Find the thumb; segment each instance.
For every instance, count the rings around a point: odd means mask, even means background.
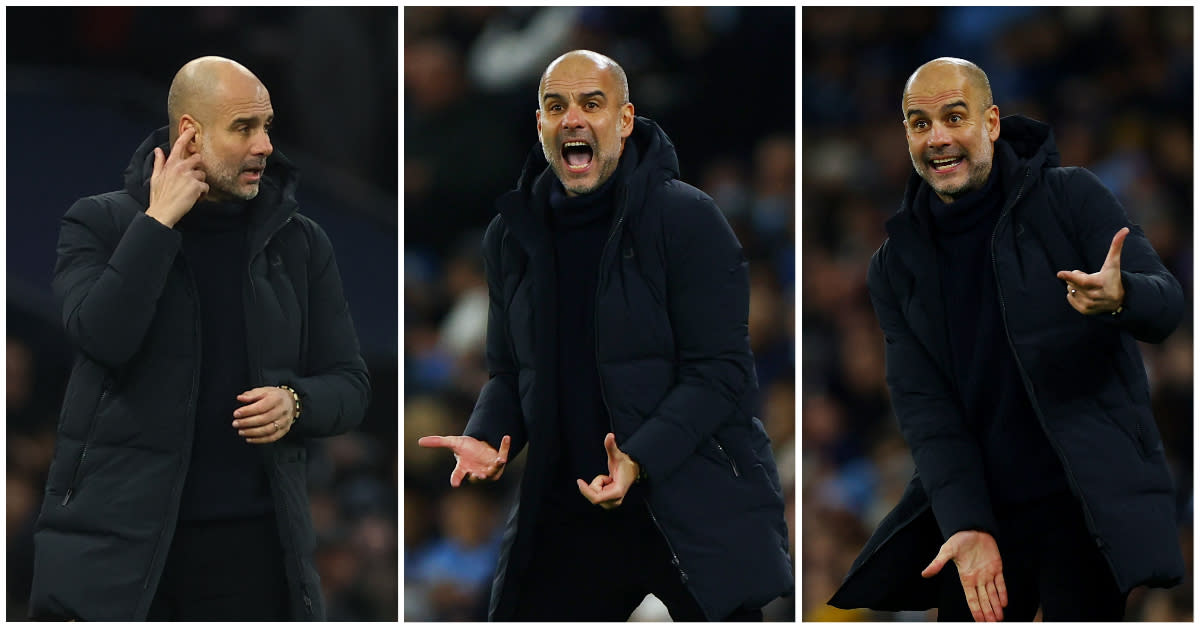
[[[923,570],[921,574],[923,578],[931,578],[937,575],[944,567],[947,562],[953,557],[950,551],[943,546],[939,553],[927,567]]]
[[[1125,239],[1130,231],[1128,227],[1124,227],[1114,235],[1108,254],[1104,263],[1104,268],[1113,268],[1120,269],[1120,265],[1121,253]]]
[[[615,466],[618,455],[622,452],[617,448],[615,441],[615,434],[611,432],[606,435],[604,443],[608,458],[609,464],[611,469]]]

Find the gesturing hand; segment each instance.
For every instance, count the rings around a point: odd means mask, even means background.
[[[487,443],[468,436],[431,436],[423,437],[418,440],[418,445],[425,447],[450,449],[456,459],[456,465],[451,474],[450,485],[458,488],[464,478],[471,481],[484,480],[494,481],[499,479],[502,475],[507,461],[511,440],[510,436],[506,435],[502,438],[499,452]]]
[[[244,392],[237,396],[237,400],[247,404],[235,410],[233,426],[238,430],[238,434],[252,444],[270,443],[278,440],[288,433],[295,420],[295,401],[291,393],[279,387],[260,387]]]
[[[1129,232],[1129,227],[1124,227],[1114,235],[1107,257],[1101,269],[1097,273],[1088,274],[1079,270],[1067,271],[1059,271],[1056,276],[1067,283],[1067,300],[1074,309],[1085,315],[1114,312],[1122,305],[1125,294],[1121,278],[1120,267],[1121,250],[1125,239]]]
[[[949,560],[953,560],[957,568],[969,608],[976,622],[1003,620],[1002,608],[1007,606],[1008,598],[1003,576],[1002,561],[994,538],[986,532],[970,530],[956,532],[942,546],[937,556],[922,572],[923,578],[930,578],[938,574]]]
[[[604,443],[607,454],[609,474],[596,476],[590,484],[581,479],[577,479],[579,490],[591,503],[598,505],[607,510],[620,506],[630,487],[636,479],[640,471],[639,465],[628,455],[617,448],[614,434],[610,432],[606,436]]]
[[[187,155],[187,145],[196,134],[195,127],[189,127],[182,132],[172,147],[170,155],[164,159],[162,150],[155,146],[153,171],[150,181],[150,203],[145,213],[171,228],[185,215],[189,212],[200,197],[208,191],[209,187],[205,180],[205,174],[201,167],[201,158],[199,153]]]

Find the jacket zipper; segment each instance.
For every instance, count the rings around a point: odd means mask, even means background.
[[[718,450],[727,461],[731,468],[735,478],[740,476],[738,468],[735,462],[732,458],[726,451],[714,435],[712,440]]]
[[[253,258],[259,254],[266,256],[266,249],[270,242],[280,229],[293,220],[291,215],[273,231],[264,242],[258,253],[252,252],[247,262],[247,285],[249,289],[251,299],[250,304],[257,303],[257,292],[255,288],[252,268]],[[313,616],[311,599],[304,583],[304,572],[303,565],[299,552],[294,550],[296,539],[292,539],[292,553],[296,567],[296,581],[300,589],[301,596],[308,616]],[[252,351],[249,355],[253,367],[252,371],[258,375],[258,384],[263,386],[267,385],[262,369],[261,348],[258,342],[248,342],[248,347]],[[283,530],[289,528],[286,518],[287,512],[277,513],[277,529]],[[253,317],[247,311],[246,320],[248,326],[253,325]],[[286,500],[276,500],[281,504],[281,508],[286,511]],[[278,468],[277,462],[272,455],[271,466]],[[271,487],[273,498],[277,489],[273,486]],[[248,337],[256,336],[248,329]],[[268,256],[266,263],[271,264]]]
[[[598,309],[604,274],[604,258],[614,238],[619,232],[624,219],[624,214],[628,199],[628,186],[622,188],[622,194],[617,219],[602,250],[600,264],[598,270],[598,276],[594,307]],[[668,536],[658,520],[647,497],[644,502],[652,521],[662,536],[672,557],[671,563],[680,574],[680,580],[685,586],[688,581],[688,577],[682,566],[679,558]],[[603,376],[599,376],[600,381],[601,397],[610,420],[610,429],[615,433],[615,426],[613,422],[611,408],[608,402]],[[599,360],[600,350],[599,316],[594,316],[594,330],[598,375],[600,368]]]
[[[89,446],[92,440],[96,424],[98,420],[98,413],[109,394],[109,383],[106,381],[87,432],[82,450],[77,461],[76,467],[72,475],[72,479],[61,502],[61,506],[67,506],[79,481],[82,468],[85,461]]]
[[[1012,339],[1008,324],[1005,300],[1000,278],[996,253],[996,241],[1001,224],[1018,202],[1032,170],[1026,168],[1025,175],[1014,199],[1005,209],[998,220],[991,239],[991,253],[994,277],[997,289],[1006,339],[1012,353],[1033,408],[1038,418],[1044,433],[1064,467],[1065,475],[1072,490],[1078,497],[1088,527],[1099,549],[1105,545],[1097,530],[1091,510],[1080,489],[1069,462],[1060,445],[1050,432],[1036,396],[1033,385],[1021,361]],[[1111,559],[1105,554],[1106,559],[1112,568]]]
[[[143,583],[143,591],[147,590],[150,583],[157,573],[161,575],[161,568],[156,568],[160,563],[159,558],[164,540],[170,530],[173,534],[178,513],[180,494],[186,479],[186,471],[190,463],[191,446],[184,448],[176,481],[172,489],[171,499],[167,503],[167,513],[153,549],[150,568]],[[196,363],[200,364],[202,348],[198,292],[193,276],[182,255],[178,257],[184,268],[193,299]],[[186,415],[191,418],[191,424],[185,427],[189,433],[194,432],[195,412],[195,404],[198,396],[199,368],[193,369],[192,383]]]

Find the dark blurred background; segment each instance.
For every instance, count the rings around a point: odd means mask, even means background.
[[[900,100],[904,82],[921,63],[943,55],[971,59],[987,72],[1001,116],[1020,113],[1052,125],[1064,165],[1089,167],[1118,197],[1134,222],[1140,224],[1167,267],[1182,283],[1190,306],[1181,327],[1161,345],[1142,345],[1157,419],[1178,490],[1179,530],[1190,575],[1174,590],[1136,589],[1129,598],[1128,620],[1191,621],[1193,616],[1192,540],[1193,492],[1193,309],[1193,8],[975,7],[869,8],[821,7],[802,10],[803,237],[802,374],[802,514],[803,595],[801,620],[921,620],[935,617],[934,613],[879,613],[837,610],[825,605],[877,523],[895,505],[913,470],[910,452],[899,434],[884,379],[883,341],[865,286],[868,261],[885,237],[883,224],[897,209],[911,166],[901,124]]]
[[[398,616],[397,440],[398,280],[397,160],[398,100],[398,10],[394,8],[291,8],[7,7],[7,375],[6,483],[7,619],[25,619],[32,565],[32,524],[39,509],[60,403],[73,356],[50,287],[60,217],[78,197],[119,189],[132,152],[151,131],[166,124],[166,94],[176,70],[190,59],[207,54],[230,57],[249,67],[269,88],[276,115],[272,142],[301,168],[300,210],[324,226],[334,245],[346,293],[372,378],[373,400],[360,431],[311,443],[309,485],[319,541],[316,557],[331,620],[396,620]]]
[[[488,300],[481,259],[481,235],[495,213],[494,200],[514,186],[527,153],[536,145],[535,112],[539,77],[549,62],[568,49],[590,49],[612,57],[626,69],[636,113],[656,120],[676,144],[682,178],[713,196],[735,229],[751,263],[750,337],[762,393],[760,415],[771,437],[784,484],[790,526],[794,533],[794,448],[795,16],[795,8],[680,7],[652,8],[491,7],[475,8],[405,7],[404,12],[404,494],[404,614],[406,620],[483,620],[497,555],[500,532],[520,476],[524,455],[516,459],[498,484],[449,490],[448,479],[455,461],[446,451],[417,448],[420,435],[461,434],[487,373],[482,354]],[[766,609],[767,619],[793,620],[794,600],[782,599]],[[662,604],[650,598],[634,616],[639,619],[666,619]]]

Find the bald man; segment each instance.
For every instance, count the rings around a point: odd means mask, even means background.
[[[921,66],[909,77],[902,95],[902,121],[914,169],[898,213],[887,222],[888,239],[873,257],[868,276],[869,293],[886,339],[887,380],[902,433],[911,448],[917,473],[896,509],[881,523],[830,604],[838,607],[889,610],[938,608],[939,621],[1032,621],[1039,608],[1045,621],[1121,620],[1129,590],[1138,585],[1173,586],[1184,576],[1172,484],[1150,405],[1147,378],[1136,341],[1161,342],[1178,326],[1185,306],[1181,287],[1114,196],[1084,168],[1062,167],[1048,126],[1023,116],[1000,117],[986,74],[971,61],[940,57]]]
[[[63,324],[78,351],[59,422],[54,456],[36,529],[31,611],[34,617],[87,620],[323,620],[321,590],[312,558],[315,542],[306,489],[306,439],[343,433],[360,423],[371,391],[327,234],[297,210],[297,169],[274,148],[269,133],[275,116],[267,88],[247,68],[229,59],[205,56],[183,65],[169,88],[168,125],[151,134],[132,155],[122,190],[79,199],[62,219],[53,285],[63,309]]]
[[[762,620],[762,606],[791,590],[793,581],[780,483],[767,434],[751,412],[758,387],[747,333],[748,269],[735,235],[710,197],[678,179],[678,163],[671,140],[652,120],[636,116],[624,70],[611,58],[581,49],[564,54],[547,66],[538,87],[535,117],[538,143],[528,155],[517,189],[498,200],[499,213],[485,233],[484,248],[490,296],[487,357],[490,375],[462,436],[425,436],[420,445],[450,449],[457,461],[449,482],[498,480],[510,459],[529,445],[518,507],[511,516],[492,592],[490,616],[493,620],[625,620],[649,593],[659,597],[675,620]]]

